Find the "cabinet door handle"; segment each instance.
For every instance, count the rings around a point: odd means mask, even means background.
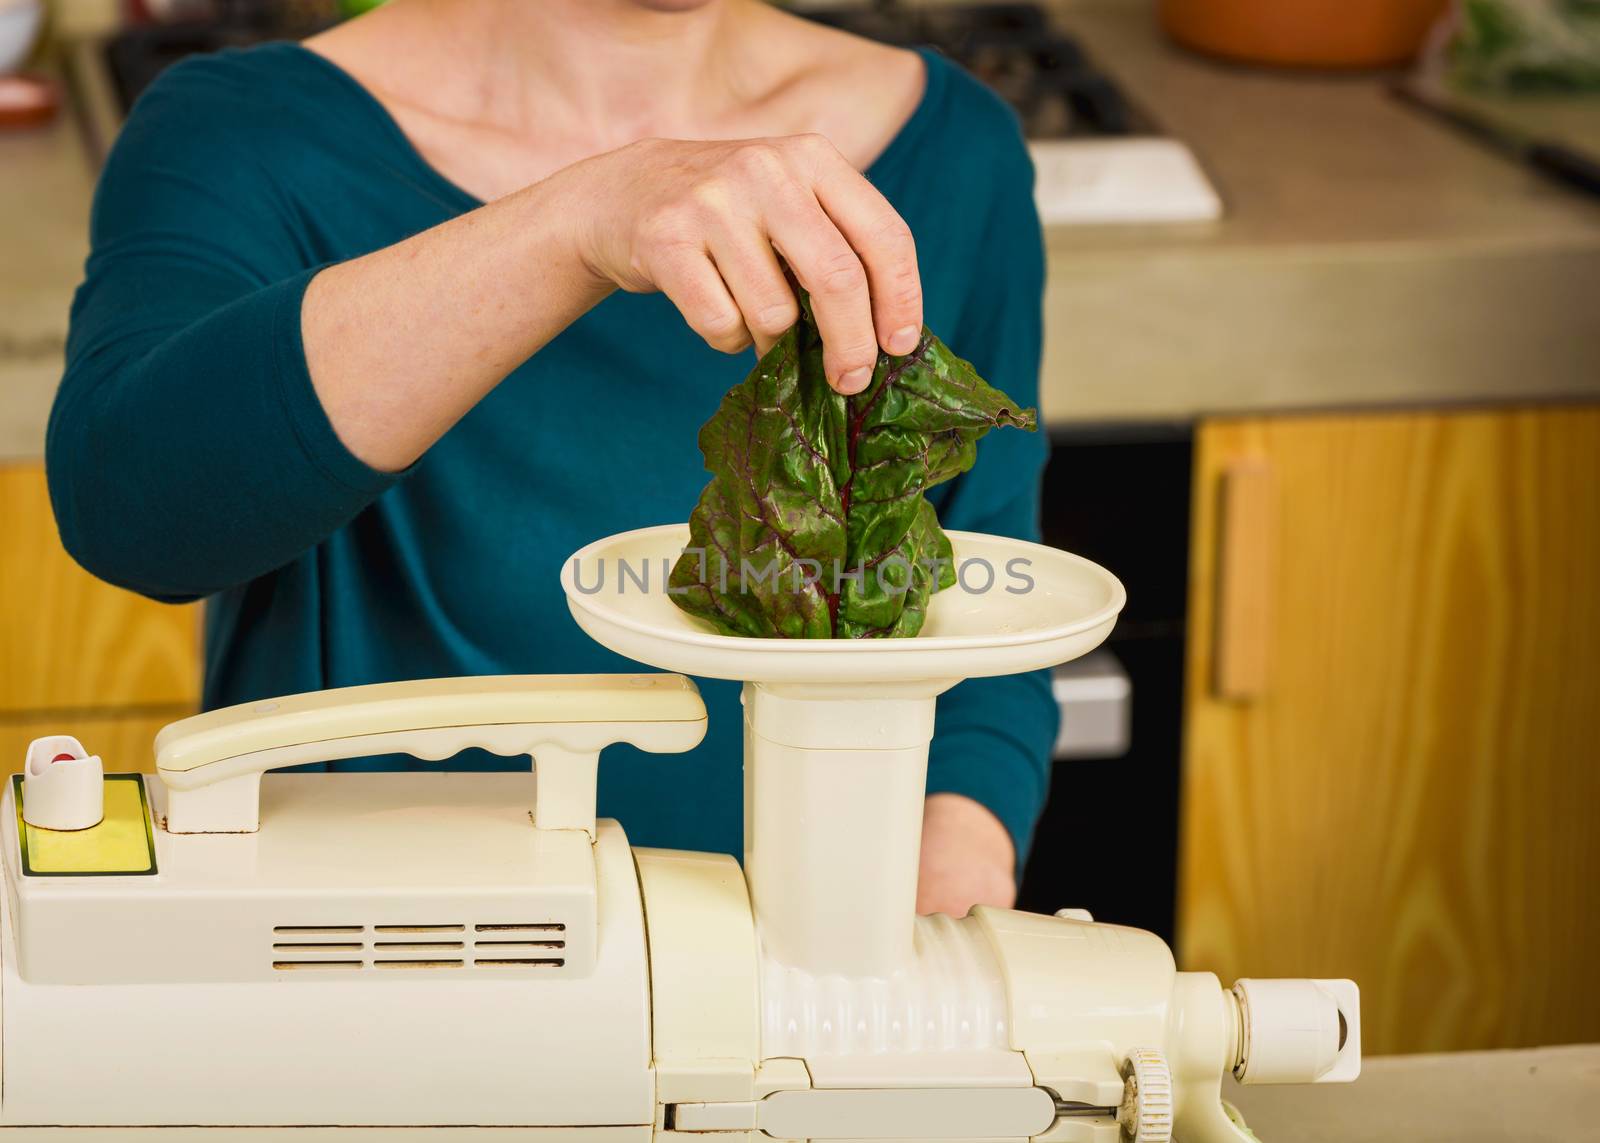
[[[1271,580],[1273,483],[1271,468],[1265,460],[1249,458],[1232,461],[1223,471],[1219,491],[1217,589],[1213,673],[1213,691],[1220,698],[1242,702],[1258,698],[1266,691],[1271,610]]]

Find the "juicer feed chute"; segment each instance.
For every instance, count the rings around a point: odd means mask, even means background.
[[[812,640],[758,639],[721,635],[674,605],[664,576],[688,541],[687,527],[667,526],[620,534],[580,550],[562,570],[572,614],[590,637],[630,658],[662,669],[744,682],[746,803],[745,865],[764,948],[783,965],[820,975],[883,976],[910,962],[928,746],[933,735],[936,697],[966,677],[1020,673],[1076,658],[1103,642],[1126,598],[1120,582],[1093,563],[1052,548],[989,536],[951,532],[959,584],[934,596],[922,634],[910,639]]]

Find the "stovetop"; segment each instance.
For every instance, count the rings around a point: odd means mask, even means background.
[[[331,20],[315,6],[292,0],[215,0],[215,16],[204,20],[141,24],[129,27],[107,41],[105,52],[112,85],[123,116],[136,99],[166,68],[189,56],[283,39],[299,39],[324,28]]]
[[[1044,8],[1036,3],[979,3],[915,7],[893,0],[878,0],[866,5],[851,4],[806,12],[811,19],[875,40],[904,47],[932,46],[987,83],[1018,112],[1029,140],[1155,133],[1149,121],[1073,39],[1053,24]]]

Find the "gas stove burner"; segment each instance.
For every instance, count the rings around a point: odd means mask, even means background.
[[[955,5],[913,9],[893,0],[882,0],[867,7],[828,8],[807,13],[815,21],[898,47],[933,47],[977,76],[1017,111],[1029,139],[1053,139],[1080,136],[1113,136],[1153,133],[1149,124],[1109,77],[1098,69],[1077,43],[1054,26],[1041,6],[1032,3]]]

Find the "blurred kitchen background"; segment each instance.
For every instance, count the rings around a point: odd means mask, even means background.
[[[1034,141],[1050,260],[1043,404],[1053,444],[1044,525],[1049,541],[1102,562],[1126,580],[1130,605],[1106,649],[1058,674],[1065,720],[1051,799],[1022,891],[1026,908],[1080,907],[1173,939],[1182,966],[1234,976],[1349,976],[1361,982],[1369,1054],[1600,1041],[1600,195],[1600,8],[1568,0],[1066,0],[1044,4],[815,6],[812,15],[891,40],[934,43],[984,77],[1016,105]],[[363,5],[326,0],[0,0],[0,167],[0,757],[68,719],[110,759],[145,759],[156,728],[195,709],[200,674],[196,609],[157,606],[89,579],[59,549],[39,457],[97,168],[131,102],[161,69],[188,53],[302,34]]]

